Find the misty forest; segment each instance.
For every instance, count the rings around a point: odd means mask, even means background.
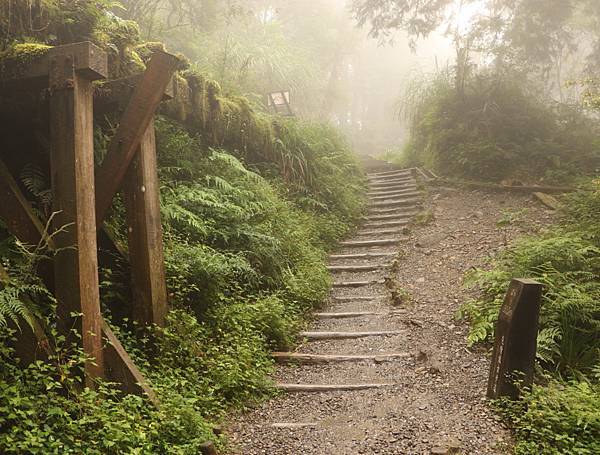
[[[600,455],[600,0],[0,0],[0,454],[201,454],[206,455],[495,454]]]

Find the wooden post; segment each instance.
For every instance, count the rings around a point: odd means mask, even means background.
[[[128,230],[129,255],[131,268],[133,295],[133,318],[144,325],[155,324],[163,326],[167,308],[167,294],[165,276],[163,244],[160,210],[159,187],[156,158],[154,122],[151,121],[143,137],[135,157],[129,167],[124,183],[123,190]]]
[[[518,398],[519,394],[518,387],[514,384],[515,379],[522,380],[523,386],[531,386],[533,380],[534,364],[537,346],[538,325],[543,285],[533,280],[521,279],[513,279],[507,293],[497,321],[495,332],[495,340],[488,384],[487,397],[494,399],[501,397]]]
[[[103,376],[102,321],[100,310],[97,256],[94,177],[93,134],[93,97],[92,78],[102,78],[102,74],[94,76],[82,71],[76,71],[75,56],[66,51],[51,55],[49,69],[50,97],[51,175],[53,195],[53,209],[56,214],[53,220],[54,231],[63,230],[54,237],[58,251],[55,257],[55,280],[60,330],[68,336],[73,327],[79,331],[84,352],[92,359],[85,366],[87,386],[94,386],[94,378]]]

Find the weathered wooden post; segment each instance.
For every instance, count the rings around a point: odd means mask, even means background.
[[[532,280],[524,279],[513,279],[511,283],[500,311],[495,331],[495,340],[488,384],[487,397],[494,399],[501,397],[517,398],[520,392],[514,380],[521,380],[523,385],[530,386],[533,380],[534,364],[537,346],[537,339],[542,290],[542,284]]]
[[[129,253],[131,268],[133,295],[133,319],[145,325],[154,324],[163,326],[167,308],[167,297],[159,193],[155,139],[154,121],[151,121],[143,137],[135,157],[131,163],[124,181],[123,192],[127,219]]]
[[[54,262],[56,295],[58,302],[58,313],[60,328],[67,335],[73,327],[79,331],[84,351],[92,359],[85,365],[86,383],[90,386],[94,385],[93,379],[104,375],[102,336],[102,319],[100,311],[96,234],[94,176],[93,121],[93,80],[104,78],[107,73],[107,58],[105,53],[91,43],[81,43],[52,49],[49,53],[49,87],[51,162],[51,179],[53,195],[53,228],[57,233],[55,240],[57,251]]]
[[[144,325],[153,324],[163,325],[167,307],[167,303],[159,196],[159,187],[156,163],[156,152],[153,121],[156,110],[163,98],[164,94],[179,63],[179,59],[175,56],[164,52],[155,52],[129,101],[114,137],[109,145],[107,154],[97,173],[96,204],[97,223],[100,228],[114,198],[120,187],[124,189],[124,198],[127,214],[129,253],[131,266],[134,302],[133,307],[133,318]]]

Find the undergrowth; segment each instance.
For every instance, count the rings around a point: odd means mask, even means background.
[[[67,383],[67,376],[76,382],[85,360],[77,349],[61,349],[61,337],[57,337],[53,301],[38,280],[25,281],[18,265],[8,269],[9,279],[0,292],[0,322],[18,319],[45,298],[39,315],[48,320],[47,327],[58,351],[45,362],[37,362],[23,370],[9,343],[2,343],[0,390],[0,453],[146,453],[197,454],[202,441],[219,439],[209,429],[231,409],[248,406],[274,393],[267,376],[272,370],[271,350],[290,348],[307,312],[323,301],[331,284],[325,263],[327,251],[348,232],[363,210],[364,184],[348,146],[333,128],[299,121],[285,121],[288,133],[279,132],[280,147],[302,152],[308,170],[302,178],[286,176],[279,162],[208,144],[198,126],[186,127],[162,117],[156,120],[157,145],[167,281],[171,309],[164,328],[141,329],[124,312],[130,299],[128,263],[113,252],[101,263],[101,294],[103,311],[121,342],[157,393],[161,404],[157,410],[143,398],[120,394],[114,384],[99,383],[96,390],[85,389],[81,383]],[[123,204],[117,197],[108,225],[118,244],[127,244]],[[28,264],[28,251],[9,241],[1,256],[12,264]],[[101,158],[108,139],[107,132],[96,131],[96,153]],[[35,188],[48,188],[41,174]],[[12,330],[4,323],[3,336],[8,339]]]
[[[490,270],[476,270],[469,275],[468,284],[480,290],[481,297],[464,305],[460,313],[472,323],[468,340],[470,344],[491,341],[495,323],[510,279],[521,277],[533,278],[544,285],[538,339],[537,360],[538,382],[531,391],[523,391],[523,401],[515,403],[503,403],[503,412],[515,428],[518,441],[516,451],[521,454],[593,454],[599,451],[600,422],[597,411],[600,400],[600,249],[600,222],[598,218],[600,199],[600,182],[595,181],[582,191],[566,196],[562,223],[535,237],[526,237],[517,241],[494,260]]]
[[[596,122],[575,106],[548,102],[537,95],[534,90],[529,90],[526,83],[515,76],[490,72],[477,72],[468,78],[463,89],[456,89],[453,71],[441,71],[429,79],[416,81],[408,87],[404,104],[411,123],[411,138],[404,150],[394,160],[408,166],[425,165],[443,176],[475,180],[503,181],[508,180],[530,183],[541,181],[553,184],[568,183],[578,175],[588,173],[600,164],[600,147]]]

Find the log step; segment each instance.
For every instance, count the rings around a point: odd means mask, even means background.
[[[384,315],[385,313],[369,311],[364,311],[362,312],[349,312],[327,313],[315,313],[315,316],[319,319],[342,319],[362,317],[369,316],[373,316]]]
[[[302,332],[298,335],[310,341],[321,340],[348,339],[356,339],[370,337],[378,337],[399,335],[404,332],[398,331],[378,331],[356,332]]]
[[[403,174],[405,175],[399,174],[394,175],[382,176],[377,176],[369,177],[368,180],[370,184],[375,184],[375,183],[391,181],[398,180],[407,180],[405,181],[415,180],[413,176],[411,175]]]
[[[385,208],[390,207],[397,207],[412,206],[417,204],[421,200],[416,197],[410,197],[412,198],[393,200],[387,200],[376,202],[369,204],[370,209],[374,208],[385,207]]]
[[[381,208],[376,208],[369,211],[369,217],[373,216],[384,215],[396,215],[396,217],[407,216],[412,216],[419,212],[415,209],[420,204],[414,204],[414,206],[401,207]],[[405,209],[413,209],[409,211]]]
[[[386,239],[370,240],[359,241],[361,240],[348,241],[339,243],[343,246],[348,247],[365,247],[378,246],[397,245],[399,242],[406,241],[406,238],[390,238]]]
[[[319,426],[319,424],[317,423],[306,422],[294,423],[287,423],[284,422],[280,423],[274,423],[270,425],[271,428],[280,429],[294,429],[311,428],[315,428]]]
[[[381,229],[377,230],[362,230],[357,232],[358,237],[359,236],[363,236],[384,235],[390,235],[388,234],[396,235],[400,235],[404,232],[403,231],[402,229]]]
[[[397,219],[399,220],[390,221],[372,222],[364,223],[363,226],[365,228],[382,227],[380,228],[391,227],[396,227],[405,226],[409,224],[409,221],[406,219]]]
[[[394,253],[385,253],[368,253],[346,254],[338,254],[328,256],[332,260],[345,260],[360,259],[383,258],[395,257],[398,254]]]
[[[405,314],[405,310],[395,310],[387,312],[375,312],[371,311],[355,312],[346,312],[324,313],[326,312],[319,313],[315,313],[315,316],[319,319],[343,319],[364,317],[369,316],[373,316],[398,315]]]
[[[405,179],[400,179],[378,180],[369,182],[369,189],[371,190],[386,189],[395,186],[411,184],[416,184],[414,178],[403,178]]]
[[[361,355],[323,355],[283,352],[273,352],[272,355],[275,360],[279,363],[289,363],[306,364],[310,365],[319,364],[351,362],[379,361],[377,362],[389,361],[411,357],[411,355],[407,353],[397,353]]]
[[[333,297],[332,300],[338,302],[351,302],[364,301],[362,302],[369,301],[382,300],[386,298],[386,296],[384,295],[374,295],[370,296],[366,296],[344,297]]]
[[[387,185],[373,185],[369,186],[369,190],[367,192],[368,195],[381,196],[387,193],[392,193],[395,191],[408,191],[417,189],[417,182],[413,181],[413,182],[407,181],[409,182],[394,183]]]
[[[327,266],[327,269],[332,272],[370,272],[379,270],[386,267],[380,264],[378,265],[345,265]]]
[[[377,284],[383,284],[386,282],[382,280],[366,280],[362,281],[339,282],[332,283],[334,288],[355,288],[374,285]]]
[[[368,177],[386,176],[398,174],[407,175],[413,175],[413,170],[409,168],[407,169],[399,169],[387,171],[371,173],[368,174]]]
[[[416,188],[408,188],[401,190],[396,190],[392,191],[382,192],[366,193],[370,200],[383,200],[391,198],[415,194],[417,195],[421,193]]]
[[[394,214],[372,214],[365,219],[370,222],[375,221],[395,220],[396,221],[406,221],[411,218],[419,212],[415,210],[408,212],[398,212]]]
[[[322,392],[345,391],[354,391],[383,388],[393,386],[396,384],[390,383],[379,383],[357,384],[336,384],[332,385],[320,384],[294,384],[278,383],[277,388],[286,392]]]

